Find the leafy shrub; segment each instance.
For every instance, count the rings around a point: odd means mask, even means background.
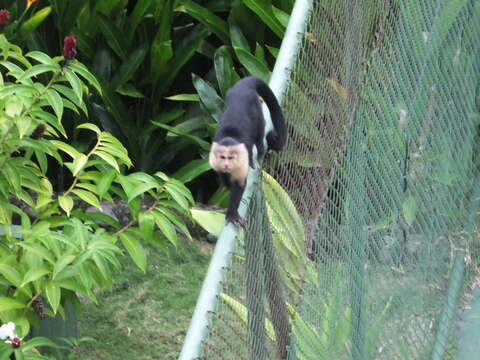
[[[12,321],[17,325],[20,338],[26,336],[32,324],[38,324],[38,316],[62,314],[65,299],[77,300],[77,295],[82,294],[95,300],[95,288],[111,287],[114,273],[120,269],[119,256],[126,250],[140,269],[146,271],[146,255],[140,239],[161,247],[168,243],[176,244],[177,229],[190,236],[181,215],[188,216],[193,197],[182,183],[160,172],[150,175],[143,173],[124,174],[124,170],[131,165],[126,149],[114,136],[89,123],[78,125],[76,131],[87,132],[90,142],[82,151],[60,139],[67,136],[61,120],[67,111],[89,114],[83,98],[91,96],[90,88],[102,92],[100,84],[84,65],[75,59],[68,60],[61,56],[52,58],[41,51],[32,51],[24,55],[19,47],[10,43],[5,36],[0,35],[0,65],[2,69],[0,80],[0,225],[4,233],[0,237],[0,323]],[[122,222],[100,211],[102,204],[121,199],[128,209],[128,221]],[[69,173],[69,185],[59,193],[54,191],[49,173],[52,162]]]

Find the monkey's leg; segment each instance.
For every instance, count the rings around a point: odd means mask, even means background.
[[[226,215],[226,222],[233,222],[237,226],[244,226],[244,221],[238,213],[238,209],[244,189],[244,187],[239,185],[236,181],[232,181],[230,188],[230,200]]]

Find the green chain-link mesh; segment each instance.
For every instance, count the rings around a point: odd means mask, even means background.
[[[282,104],[288,122],[289,138],[286,150],[268,160],[250,206],[246,229],[240,237],[225,282],[202,355],[206,359],[390,359],[454,359],[456,351],[455,323],[464,307],[479,257],[475,227],[480,181],[478,173],[479,133],[480,121],[477,94],[480,76],[480,0],[318,0],[313,2],[307,26]]]

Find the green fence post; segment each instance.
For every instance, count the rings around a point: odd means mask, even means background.
[[[346,205],[349,246],[351,263],[351,282],[350,286],[351,296],[352,355],[352,360],[367,360],[366,351],[366,334],[367,330],[366,303],[366,271],[365,266],[367,262],[366,251],[365,216],[366,212],[365,191],[365,169],[366,163],[365,158],[363,137],[363,127],[361,123],[356,123],[353,127],[352,139],[353,143],[350,150],[349,161],[351,168],[347,169],[351,183]],[[363,121],[359,118],[353,118],[356,120]]]

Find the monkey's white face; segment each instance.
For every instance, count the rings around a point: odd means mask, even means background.
[[[209,162],[212,168],[217,171],[231,174],[232,178],[237,180],[242,184],[244,183],[248,170],[248,152],[244,144],[233,145],[229,146],[219,145],[215,142],[213,142],[209,156]]]

